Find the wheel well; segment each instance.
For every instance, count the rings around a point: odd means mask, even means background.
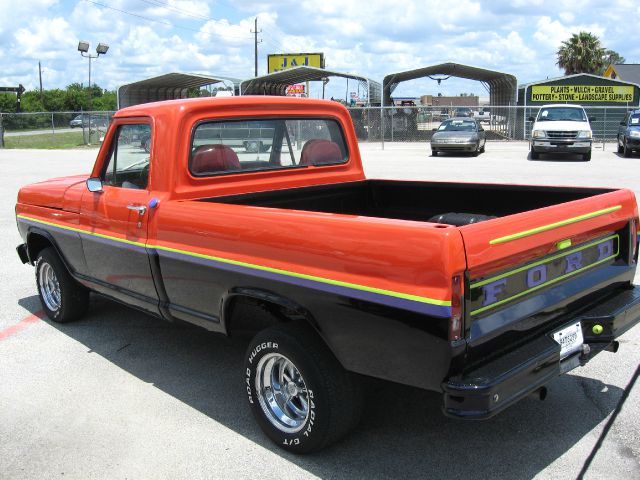
[[[34,262],[39,252],[48,247],[54,246],[51,240],[45,236],[37,233],[30,233],[27,240],[27,245],[29,257],[32,263]]]
[[[226,307],[224,316],[227,335],[231,337],[242,337],[251,338],[259,331],[277,324],[295,320],[304,320],[309,321],[308,316],[293,308],[280,304],[266,300],[249,296],[237,295],[230,299]]]

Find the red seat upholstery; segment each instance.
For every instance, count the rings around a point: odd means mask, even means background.
[[[336,143],[329,140],[319,139],[312,139],[305,143],[302,150],[299,165],[340,163],[344,160],[340,148]]]
[[[191,171],[196,174],[206,173],[230,170],[239,170],[241,167],[237,154],[229,147],[224,145],[214,144],[216,145],[202,145],[196,148],[193,154],[191,164]]]

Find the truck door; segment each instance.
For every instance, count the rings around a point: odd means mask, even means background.
[[[112,139],[108,158],[104,161],[100,178],[102,182],[102,192],[85,191],[82,199],[81,224],[89,233],[82,238],[84,254],[87,260],[88,274],[98,285],[101,292],[154,313],[158,311],[158,298],[145,245],[147,240],[149,190],[148,183],[151,149],[151,125],[144,123],[126,123],[118,126]]]

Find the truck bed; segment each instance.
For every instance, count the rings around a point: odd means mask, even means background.
[[[380,180],[364,180],[360,181],[254,193],[201,199],[203,201],[353,215],[419,221],[428,221],[434,217],[451,212],[492,217],[500,217],[585,198],[612,191],[611,189],[593,188],[526,186]]]
[[[484,361],[501,352],[506,347],[511,348],[554,323],[565,321],[563,315],[600,301],[614,288],[626,288],[633,277],[634,264],[630,263],[629,244],[635,236],[626,220],[629,214],[620,206],[628,204],[628,192],[613,189],[565,187],[475,184],[381,180],[360,181],[200,199],[201,202],[252,206],[347,215],[440,223],[465,227],[459,230],[463,239],[466,259],[464,320],[468,347],[466,361],[468,367],[476,360]],[[477,306],[485,294],[481,286],[490,278],[503,278],[552,261],[562,262],[563,255],[582,250],[591,242],[601,242],[607,237],[615,238],[620,251],[617,257],[592,269],[587,264],[580,275],[571,275],[563,283],[551,278],[548,286],[528,290],[527,282],[514,280],[512,296],[517,300],[498,308]],[[541,227],[540,233],[523,241],[501,241],[515,233],[527,231]],[[572,247],[559,254],[559,242],[568,240]],[[572,217],[590,219],[592,211],[598,214],[591,220],[574,224]],[[343,222],[340,229],[346,237],[350,235],[349,222]],[[614,214],[606,215],[604,207],[613,208]],[[495,223],[482,221],[495,218]],[[443,248],[439,254],[447,256]]]

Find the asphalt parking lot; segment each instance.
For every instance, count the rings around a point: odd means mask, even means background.
[[[13,211],[18,186],[52,177],[90,171],[97,150],[66,151],[0,150],[0,249],[4,266],[0,296],[0,479],[253,478],[410,478],[575,479],[590,460],[584,479],[640,479],[640,385],[636,384],[607,432],[605,428],[640,363],[640,327],[623,336],[618,354],[602,353],[589,364],[551,382],[546,402],[529,397],[490,421],[468,422],[446,419],[439,411],[439,395],[393,384],[374,384],[361,424],[353,434],[328,450],[309,456],[294,456],[275,447],[255,424],[245,401],[242,379],[243,345],[192,327],[165,323],[96,296],[87,317],[77,323],[58,325],[41,316],[32,267],[21,265],[14,250],[19,241]],[[545,157],[537,161],[528,160],[525,142],[487,143],[486,153],[479,156],[430,156],[427,144],[367,144],[361,147],[368,177],[503,183],[629,187],[640,197],[640,157],[625,158],[615,153],[613,144],[597,144],[591,162]]]

